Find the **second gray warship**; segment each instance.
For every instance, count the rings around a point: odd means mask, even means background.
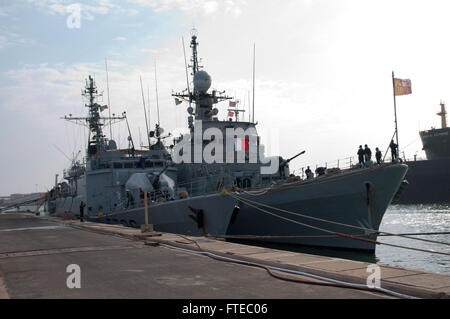
[[[120,117],[101,117],[100,112],[105,108],[96,102],[98,92],[93,78],[89,76],[83,95],[89,100],[86,106],[90,112],[87,117],[66,116],[64,119],[86,125],[90,130],[85,167],[76,162],[64,175],[68,182],[56,183],[55,187],[47,194],[47,207],[50,214],[58,216],[66,215],[71,218],[78,214],[81,201],[86,203],[85,218],[90,221],[105,223],[121,224],[132,227],[139,227],[146,222],[144,198],[148,196],[147,203],[150,207],[147,221],[158,231],[190,235],[225,234],[237,200],[219,193],[189,196],[181,185],[177,185],[177,169],[171,161],[169,153],[162,143],[161,128],[157,124],[155,131],[149,132],[156,141],[150,145],[148,150],[136,150],[130,133],[128,138],[129,144],[127,149],[118,149],[116,144],[112,139],[108,140],[101,130],[105,123],[118,120],[126,120],[129,129],[125,111]]]

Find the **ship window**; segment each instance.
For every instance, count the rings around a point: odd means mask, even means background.
[[[122,163],[115,162],[114,164],[113,162],[113,167],[117,169],[123,168],[123,167]]]
[[[145,166],[146,168],[151,167],[153,167],[153,162],[147,160],[146,162],[145,160]]]
[[[155,161],[154,166],[159,167],[163,166],[163,163],[161,162],[156,162]]]
[[[129,163],[125,163],[124,166],[126,168],[133,168],[133,163],[131,162],[127,162]]]
[[[103,163],[99,165],[100,170],[101,169],[105,169],[110,168],[110,163]]]

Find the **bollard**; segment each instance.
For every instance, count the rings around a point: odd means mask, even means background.
[[[153,225],[148,223],[148,209],[147,192],[144,192],[144,198],[145,216],[145,224],[142,224],[141,227],[141,231],[142,233],[149,232],[154,232]]]

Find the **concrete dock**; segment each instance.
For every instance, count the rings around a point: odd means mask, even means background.
[[[25,213],[0,214],[0,298],[104,298],[195,299],[218,298],[222,299],[251,298],[297,299],[302,298],[331,298],[350,299],[395,298],[394,296],[378,292],[323,285],[323,281],[304,276],[271,271],[276,275],[290,280],[277,279],[262,268],[222,261],[203,255],[177,249],[175,247],[189,250],[207,252],[220,256],[298,271],[351,283],[366,284],[369,275],[367,263],[238,244],[202,237],[191,237],[162,233],[151,233],[143,235],[139,230],[116,225],[109,225],[62,219]],[[400,268],[379,265],[381,272],[381,287],[400,293],[421,298],[448,298],[450,293],[450,276]],[[67,282],[70,274],[67,267],[74,264],[79,266],[81,288],[69,288]]]

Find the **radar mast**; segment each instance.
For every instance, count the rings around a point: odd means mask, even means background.
[[[202,120],[206,121],[211,120],[215,120],[219,110],[213,106],[216,104],[225,100],[230,100],[234,98],[225,95],[225,91],[220,92],[213,89],[211,93],[207,93],[210,88],[212,81],[210,75],[205,71],[200,69],[204,68],[199,65],[197,48],[199,44],[197,41],[197,32],[195,28],[191,32],[191,39],[190,46],[192,50],[191,65],[187,66],[192,68],[192,76],[194,87],[193,91],[186,89],[180,93],[173,93],[172,96],[173,96],[190,103],[194,103],[195,109],[190,106],[187,110],[190,115],[188,118],[188,125],[191,130],[193,130],[194,116],[196,120]]]
[[[89,74],[89,81],[86,79],[86,86],[82,93],[83,96],[88,99],[88,104],[84,105],[89,109],[87,117],[73,117],[72,114],[63,117],[63,119],[77,123],[85,126],[89,128],[88,149],[88,156],[96,155],[109,149],[115,149],[116,147],[115,142],[112,140],[108,141],[106,137],[103,133],[102,127],[109,121],[109,125],[111,125],[113,120],[122,120],[126,118],[125,113],[120,116],[104,117],[101,117],[100,112],[109,107],[108,106],[99,104],[96,102],[98,98],[103,96],[102,93],[98,93],[97,87],[93,78]]]

